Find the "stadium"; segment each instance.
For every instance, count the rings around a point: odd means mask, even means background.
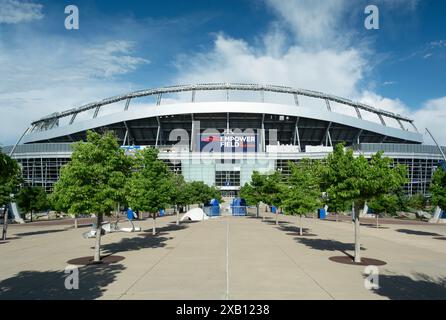
[[[32,122],[16,144],[2,149],[20,163],[26,185],[43,187],[49,193],[59,176],[60,168],[70,160],[72,143],[85,140],[88,129],[97,132],[113,131],[124,149],[130,154],[136,150],[151,146],[160,149],[159,157],[166,162],[174,173],[182,174],[188,182],[199,180],[219,188],[226,197],[236,196],[241,186],[250,180],[253,171],[267,172],[277,170],[287,173],[289,161],[298,161],[303,158],[324,159],[334,146],[342,141],[356,153],[368,157],[381,150],[396,163],[407,164],[410,182],[405,185],[407,195],[422,194],[429,197],[429,185],[433,173],[443,159],[446,148],[423,144],[423,137],[412,119],[347,99],[319,92],[281,86],[248,84],[229,84],[225,83],[173,86],[139,91],[110,98],[46,116]]]

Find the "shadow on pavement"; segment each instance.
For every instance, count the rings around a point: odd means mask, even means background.
[[[184,222],[179,225],[176,225],[176,223],[171,223],[165,226],[158,228],[157,227],[157,231],[164,232],[169,232],[174,231],[183,230],[189,227],[188,224],[198,223],[195,221],[187,221],[189,222]],[[150,231],[151,233],[152,229],[151,229],[146,232]]]
[[[414,279],[404,275],[387,275],[379,274],[379,284],[380,288],[372,291],[375,293],[393,300],[410,300],[414,299],[419,300],[442,300],[446,299],[446,277],[436,279],[425,274],[418,273],[414,275]]]
[[[421,231],[406,229],[397,229],[396,231],[398,232],[407,234],[412,235],[429,236],[442,236],[441,234],[429,232]]]
[[[168,240],[173,239],[172,237],[166,238],[168,237],[163,237],[158,235],[150,237],[144,235],[140,236],[131,238],[124,238],[119,241],[120,242],[105,244],[101,246],[101,250],[103,254],[114,254],[120,252],[134,251],[143,249],[154,248],[160,248],[166,246],[165,242]]]
[[[260,214],[258,218],[254,213],[254,215],[250,214],[249,214],[245,216],[246,218],[251,219],[258,219],[256,220],[260,219],[261,221],[262,217],[261,215]]]
[[[176,225],[176,223],[172,223],[163,227],[157,227],[156,229],[156,233],[155,237],[158,236],[169,234],[171,232],[176,231],[183,230],[189,227],[187,224],[193,223],[197,223],[194,221],[190,221],[186,223],[184,221],[181,225]],[[143,232],[138,235],[148,237],[154,236],[152,234],[152,227],[141,231]]]
[[[12,299],[23,300],[27,299],[32,300],[65,300],[74,299],[91,300],[102,296],[107,286],[115,281],[117,275],[126,268],[120,264],[113,264],[107,265],[92,265],[79,268],[79,289],[75,289],[69,290],[65,288],[65,282],[67,277],[72,275],[72,273],[64,273],[64,271],[23,271],[11,277],[0,282],[0,296],[2,300]],[[72,283],[70,280],[66,282]]]
[[[46,234],[56,233],[60,232],[67,231],[66,229],[60,229],[56,230],[43,230],[30,232],[20,233],[14,234],[19,237],[30,236]]]
[[[275,225],[276,223],[276,222],[275,218],[266,218],[263,222],[268,224]],[[290,222],[282,220],[281,221],[279,218],[278,223],[283,225],[284,224],[291,224]]]
[[[285,232],[290,232],[290,234],[299,233],[300,231],[300,230],[299,226],[293,225],[295,226],[287,226],[281,225],[283,226],[278,226],[277,230],[278,229],[279,229]],[[302,228],[303,233],[306,233],[311,230],[308,228]]]
[[[338,251],[350,257],[353,256],[346,251],[354,251],[354,243],[345,243],[333,240],[321,239],[299,238],[295,238],[298,242],[303,244],[310,248],[322,251]],[[367,249],[361,246],[361,250],[365,250]]]

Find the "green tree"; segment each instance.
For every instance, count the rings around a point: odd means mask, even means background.
[[[4,218],[3,222],[2,239],[6,240],[7,235],[8,215],[8,204],[14,200],[13,194],[17,189],[22,181],[21,172],[20,168],[17,162],[13,159],[7,155],[3,153],[0,148],[0,207],[3,207]]]
[[[191,197],[189,190],[189,184],[185,181],[183,176],[179,174],[173,174],[171,178],[172,180],[172,187],[170,199],[171,204],[176,206],[176,211],[177,216],[176,223],[179,226],[179,207],[184,207],[193,203]]]
[[[369,207],[377,214],[381,213],[395,215],[400,208],[398,195],[392,193],[381,195],[380,195],[380,196],[373,199],[369,202],[368,203],[368,207]]]
[[[188,192],[190,193],[191,201],[192,203],[196,203],[201,206],[207,203],[214,198],[221,201],[221,194],[219,190],[213,186],[209,186],[201,181],[193,181],[188,184]]]
[[[283,178],[279,171],[275,170],[272,174],[268,174],[265,176],[265,180],[263,185],[261,189],[261,194],[263,195],[264,201],[268,204],[276,207],[275,222],[278,226],[278,216],[279,210],[282,206],[283,198],[282,200],[283,194],[283,190],[284,186],[283,182]]]
[[[418,193],[420,194],[416,194],[409,197],[407,201],[407,206],[413,210],[417,211],[418,210],[423,210],[426,206],[426,199],[423,194]]]
[[[335,146],[334,152],[328,156],[325,168],[323,171],[322,183],[323,189],[327,191],[329,198],[333,199],[339,203],[348,202],[353,203],[353,217],[355,224],[355,262],[361,262],[360,252],[359,229],[359,211],[365,202],[397,189],[401,187],[406,181],[407,169],[403,166],[392,167],[392,160],[383,156],[383,152],[379,152],[372,156],[369,162],[363,155],[355,158],[351,149],[345,149],[343,144],[339,144]]]
[[[59,181],[55,184],[51,202],[56,204],[59,209],[64,208],[69,215],[84,214],[96,215],[96,236],[94,261],[98,263],[101,259],[100,250],[103,216],[109,216],[119,203],[123,203],[125,194],[124,189],[125,183],[130,173],[132,161],[120,147],[116,138],[111,132],[106,132],[103,136],[88,130],[86,142],[79,142],[74,144],[71,161],[62,168]]]
[[[33,220],[33,213],[36,211],[41,211],[45,210],[49,208],[49,201],[47,195],[45,191],[42,187],[25,187],[21,188],[16,197],[18,206],[26,213],[31,213],[31,223]]]
[[[142,211],[148,212],[152,215],[153,223],[152,234],[156,235],[156,218],[160,209],[165,209],[171,201],[171,198],[173,194],[172,190],[174,190],[172,177],[166,164],[162,161],[158,159],[158,150],[154,148],[147,148],[136,154],[134,171],[127,183],[127,200],[128,204],[132,209]]]
[[[432,204],[439,206],[443,211],[446,210],[446,170],[442,168],[444,167],[439,167],[435,172],[432,178],[430,189],[432,195],[432,199],[431,200]]]
[[[240,190],[240,197],[245,199],[248,205],[256,205],[256,216],[259,217],[259,206],[263,199],[263,195],[262,191],[265,183],[265,176],[260,174],[258,171],[254,171],[251,177],[251,181],[243,186]]]
[[[300,235],[303,235],[302,226],[302,215],[312,212],[321,207],[322,201],[321,199],[322,193],[320,186],[320,163],[309,159],[303,159],[297,164],[291,163],[289,164],[291,173],[287,181],[287,185],[283,189],[283,207],[285,210],[286,214],[297,215],[300,217]]]

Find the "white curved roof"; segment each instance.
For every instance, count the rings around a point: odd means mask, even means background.
[[[141,108],[115,113],[100,117],[73,123],[70,125],[59,127],[55,127],[50,130],[33,132],[26,134],[22,142],[27,143],[35,141],[49,140],[54,138],[109,125],[110,124],[138,119],[175,115],[184,114],[219,113],[274,114],[314,119],[340,124],[360,129],[377,133],[382,135],[415,142],[422,142],[422,136],[416,132],[412,132],[391,127],[384,126],[374,122],[360,119],[342,114],[328,111],[323,111],[313,108],[308,108],[304,106],[299,107],[279,104],[246,102],[199,102],[194,103],[185,103],[153,106],[149,108]]]
[[[312,119],[343,125],[371,132],[388,137],[418,143],[422,143],[422,137],[418,132],[411,119],[344,98],[318,92],[279,86],[248,84],[199,84],[197,85],[178,86],[144,90],[110,98],[47,116],[33,122],[23,139],[24,143],[48,140],[84,131],[122,122],[148,118],[155,118],[174,115],[223,113],[270,114]],[[223,91],[227,91],[227,98],[230,91],[260,92],[259,99],[250,99],[255,101],[244,102],[236,101],[222,101],[198,102],[195,97],[197,91]],[[163,95],[184,93],[189,91],[191,95],[189,102],[177,102],[170,104],[163,104]],[[265,102],[264,95],[271,92],[287,95],[292,98],[290,104]],[[123,108],[111,114],[101,115],[100,111],[120,101],[125,102]],[[299,101],[300,97],[325,102],[324,108],[316,108],[311,103]],[[350,115],[336,112],[332,106],[338,104],[350,109]],[[153,96],[157,99],[152,105],[146,104],[138,104],[138,99]],[[364,113],[375,115],[379,119],[378,123],[363,118]],[[85,114],[90,111],[95,113],[81,121],[77,121],[79,115]],[[389,119],[397,123],[396,127],[389,126],[385,119]],[[62,126],[62,119],[67,119]],[[137,102],[135,107],[133,101]]]

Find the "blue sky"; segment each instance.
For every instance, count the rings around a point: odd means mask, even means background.
[[[183,83],[236,81],[278,84],[327,92],[368,103],[377,107],[414,117],[421,132],[428,126],[445,146],[446,134],[442,128],[446,119],[446,2],[434,0],[322,0],[230,0],[98,1],[0,0],[0,129],[0,143],[9,144],[14,142],[31,121],[46,114],[132,90]],[[69,4],[75,4],[80,10],[80,29],[68,31],[64,27],[64,7]],[[364,8],[369,4],[376,4],[380,11],[380,30],[368,30],[364,28]]]

